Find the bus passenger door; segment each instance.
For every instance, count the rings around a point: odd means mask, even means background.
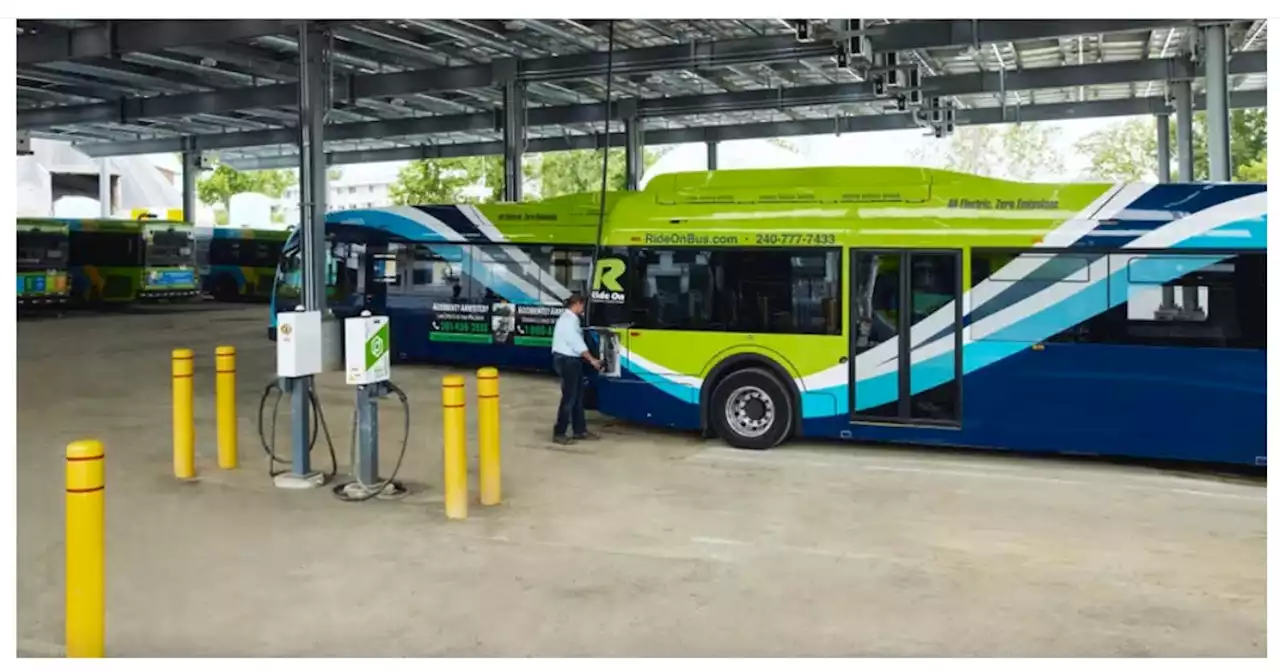
[[[958,426],[960,422],[962,256],[959,250],[853,250],[851,257],[851,345],[849,403],[851,421],[913,425]]]

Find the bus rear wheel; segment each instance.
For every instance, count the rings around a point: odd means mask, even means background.
[[[764,450],[776,446],[790,435],[794,417],[792,400],[784,385],[769,370],[750,368],[732,372],[719,381],[711,396],[710,421],[717,435],[733,447],[756,450]]]

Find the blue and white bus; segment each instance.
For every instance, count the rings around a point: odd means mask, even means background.
[[[590,318],[607,371],[590,379],[599,411],[621,420],[715,435],[740,448],[764,449],[797,437],[1262,466],[1266,464],[1266,184],[1028,184],[910,168],[825,168],[657,175],[643,191],[609,197],[594,270],[596,208],[591,203],[424,206],[330,214],[330,303],[339,317],[363,309],[392,316],[392,350],[399,360],[547,368],[546,326],[570,291],[591,295]],[[296,253],[287,243],[274,307],[287,310],[296,296]]]

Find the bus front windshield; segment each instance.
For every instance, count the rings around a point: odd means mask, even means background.
[[[191,266],[194,262],[193,245],[191,233],[183,231],[157,231],[149,236],[146,262],[148,266]]]
[[[68,252],[69,245],[67,236],[62,234],[41,232],[19,233],[18,242],[18,271],[64,270],[67,266]]]
[[[326,294],[329,299],[344,298],[350,293],[355,285],[355,260],[364,250],[364,246],[359,244],[351,245],[330,240],[326,245],[326,261],[325,266]],[[284,246],[276,278],[276,294],[281,298],[298,300],[301,296],[301,263],[300,246],[293,240]]]
[[[301,277],[299,248],[296,243],[292,245],[286,245],[283,249],[276,276],[276,292],[279,297],[297,299],[301,294]]]

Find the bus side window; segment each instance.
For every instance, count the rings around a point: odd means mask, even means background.
[[[568,293],[576,293],[583,296],[588,296],[590,291],[591,273],[591,253],[583,250],[575,250],[557,249],[550,252],[550,261],[551,279]]]
[[[709,331],[835,335],[841,334],[842,263],[840,250],[822,249],[781,250],[775,249],[732,250],[720,249],[699,250],[687,248],[661,249],[648,248],[635,251],[629,272],[635,276],[632,286],[639,290],[635,299],[628,297],[634,323],[639,327]]]
[[[458,245],[413,243],[407,246],[404,264],[409,286],[403,292],[407,294],[428,297],[434,301],[452,301],[461,300],[464,292],[463,284],[464,280],[461,270],[461,249]]]
[[[1161,253],[1156,254],[1111,255],[1109,280],[1112,303],[1125,302],[1090,320],[1100,323],[1099,338],[1114,344],[1242,349],[1266,349],[1265,254],[1217,255]]]

